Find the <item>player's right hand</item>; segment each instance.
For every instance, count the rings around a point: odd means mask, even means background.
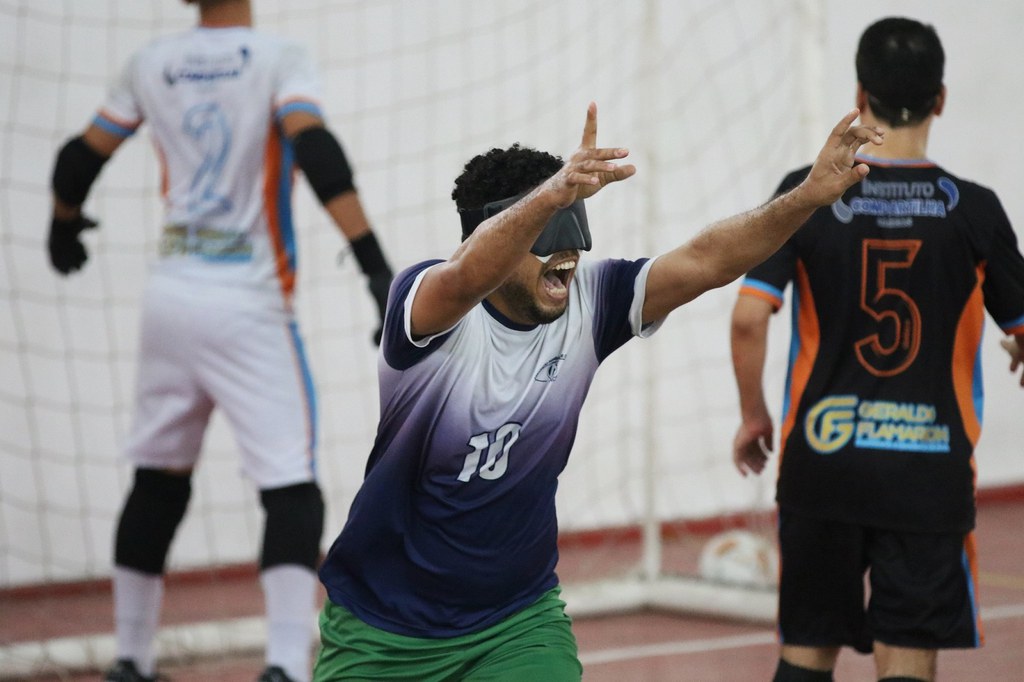
[[[75,219],[60,219],[53,217],[48,238],[48,248],[51,265],[61,274],[66,275],[81,268],[88,259],[88,253],[80,238],[80,234],[83,230],[95,228],[99,223],[83,214],[79,214]]]
[[[734,464],[741,475],[745,477],[750,473],[760,474],[764,469],[773,446],[773,426],[770,418],[766,414],[763,419],[751,421],[744,421],[738,429],[733,441],[733,458]]]
[[[592,102],[588,105],[587,116],[580,146],[576,149],[561,169],[544,184],[543,190],[550,195],[560,209],[566,207],[578,200],[588,198],[608,184],[629,178],[636,173],[636,167],[630,164],[619,165],[610,161],[626,157],[629,152],[624,148],[596,148],[597,131],[596,104]]]

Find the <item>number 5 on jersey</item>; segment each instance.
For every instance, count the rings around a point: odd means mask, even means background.
[[[473,450],[465,456],[463,468],[457,478],[461,482],[469,482],[475,472],[481,479],[490,480],[495,480],[503,476],[507,470],[509,453],[512,446],[518,439],[521,428],[521,424],[507,423],[496,430],[475,435],[469,439],[468,444]],[[486,460],[480,465],[482,455],[486,450]]]

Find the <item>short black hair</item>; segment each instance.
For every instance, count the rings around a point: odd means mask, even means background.
[[[469,160],[456,180],[451,196],[459,210],[482,208],[485,204],[514,196],[533,189],[559,171],[564,162],[560,157],[515,143],[507,149],[494,148]]]
[[[864,31],[859,42],[856,58],[857,77],[867,95],[873,112],[881,119],[894,127],[913,125],[925,119],[932,111],[942,90],[945,56],[941,42],[934,28],[912,19],[900,17],[891,17],[877,21]]]

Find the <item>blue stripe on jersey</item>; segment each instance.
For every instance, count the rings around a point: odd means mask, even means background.
[[[290,142],[286,139],[282,139],[281,169],[277,191],[278,195],[278,206],[279,226],[284,249],[287,257],[289,270],[294,274],[297,270],[297,259],[296,244],[292,213],[291,199],[293,183],[294,157],[294,151]]]
[[[309,413],[310,431],[309,451],[311,458],[310,463],[313,475],[316,476],[316,457],[318,422],[318,414],[316,394],[303,343],[296,321],[292,320],[288,326],[295,350],[304,385]]]
[[[130,137],[136,132],[137,128],[133,128],[120,125],[109,119],[97,114],[93,119],[92,123],[107,132],[119,137],[126,138]]]
[[[743,285],[755,289],[762,291],[780,300],[783,300],[784,292],[780,289],[768,283],[748,276],[743,281]]]
[[[322,112],[319,106],[311,102],[305,101],[293,101],[287,103],[278,109],[276,113],[276,119],[279,121],[289,114],[297,112],[304,112],[312,114],[319,118],[323,118]]]
[[[982,341],[984,338],[984,327],[983,325],[981,337],[975,353],[974,367],[972,383],[972,391],[973,401],[979,427],[983,425],[984,397],[983,375],[982,362],[982,354],[981,349],[983,346]]]
[[[1024,325],[1024,315],[1016,318],[1008,321],[1002,321],[997,324],[1003,331],[1007,331],[1019,326]]]
[[[792,376],[795,363],[800,351],[801,343],[799,331],[799,318],[801,301],[798,291],[794,290],[792,298],[791,331],[791,339],[784,390],[782,412],[779,423],[785,423],[790,409],[790,394],[792,386]]]

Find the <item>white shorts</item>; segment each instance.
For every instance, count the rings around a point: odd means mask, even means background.
[[[221,408],[233,430],[241,454],[243,471],[261,490],[314,481],[315,425],[315,400],[313,386],[294,317],[283,309],[247,299],[245,290],[202,290],[168,277],[151,276],[144,297],[134,419],[126,450],[128,458],[138,467],[185,469],[195,466],[213,407]]]

